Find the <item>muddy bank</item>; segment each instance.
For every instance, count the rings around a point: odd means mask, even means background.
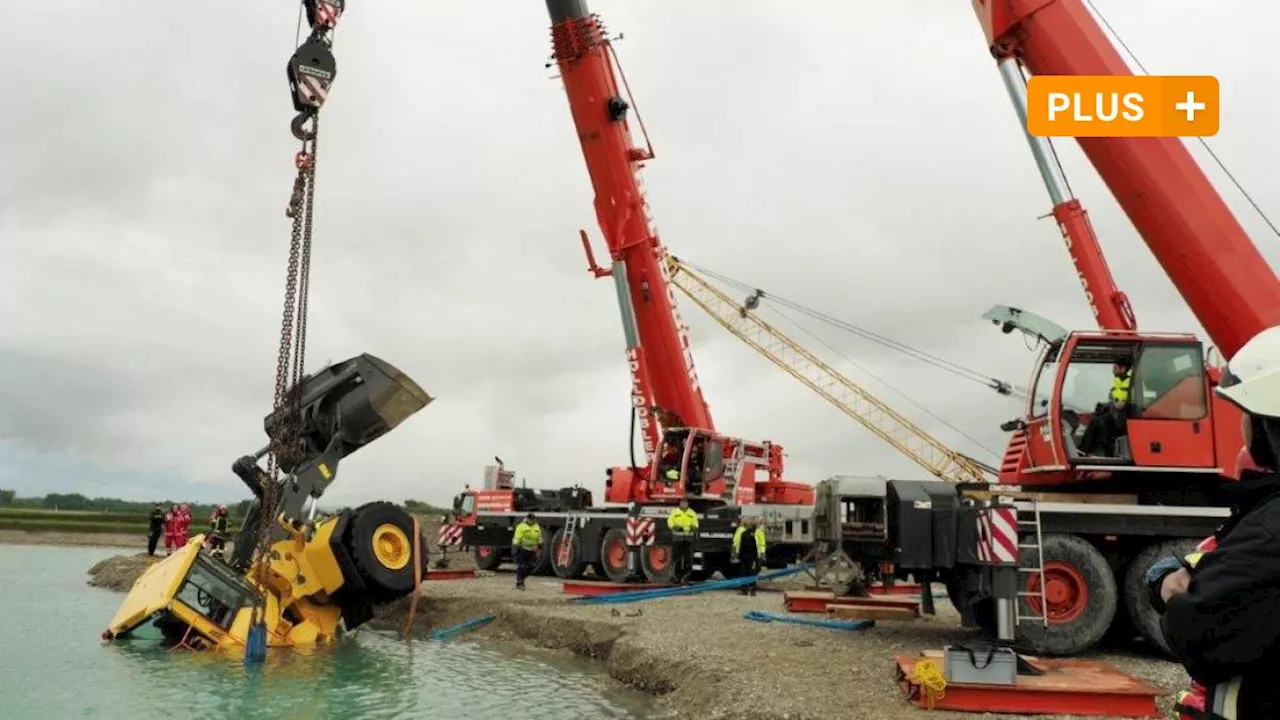
[[[59,531],[32,531],[8,529],[0,529],[0,544],[68,546],[137,548],[145,551],[147,538],[143,535],[104,533],[83,533]]]
[[[88,570],[89,585],[126,593],[147,568],[161,560],[161,556],[150,556],[144,552],[133,555],[121,555],[108,558],[97,563]]]
[[[594,659],[612,679],[658,697],[661,706],[680,717],[739,718],[746,720],[894,720],[905,717],[980,718],[1016,718],[1025,716],[967,714],[917,710],[904,701],[894,681],[894,656],[955,643],[970,638],[945,600],[938,602],[938,615],[909,622],[880,621],[869,631],[851,632],[747,620],[742,616],[750,610],[783,613],[781,593],[763,591],[755,597],[719,592],[620,605],[571,605],[558,580],[531,577],[526,591],[516,591],[511,573],[500,573],[473,580],[425,582],[414,622],[419,633],[458,624],[489,613],[498,616],[494,622],[463,637]],[[1169,692],[1181,688],[1186,676],[1178,665],[1132,653],[1094,656]],[[118,556],[94,567],[92,584],[126,590],[147,565],[146,556]],[[409,600],[380,608],[370,627],[399,631],[403,626]],[[1161,711],[1169,711],[1170,695],[1161,700]]]

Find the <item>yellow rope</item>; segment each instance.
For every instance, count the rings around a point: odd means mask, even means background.
[[[927,709],[933,709],[935,703],[945,697],[946,679],[938,660],[921,658],[915,664],[907,679],[914,684],[919,686],[921,691],[925,698]]]

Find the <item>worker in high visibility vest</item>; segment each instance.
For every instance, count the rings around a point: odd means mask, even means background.
[[[1078,449],[1087,456],[1100,452],[1113,457],[1115,441],[1127,433],[1127,411],[1130,398],[1132,381],[1132,359],[1126,355],[1114,361],[1112,384],[1108,397],[1108,404],[1099,403],[1097,410],[1087,426]]]
[[[1239,458],[1242,472],[1238,481],[1224,484],[1223,492],[1230,497],[1232,513],[1214,534],[1184,558],[1170,558],[1152,565],[1147,574],[1150,603],[1162,614],[1161,629],[1174,657],[1183,665],[1194,684],[1178,696],[1172,717],[1182,720],[1260,720],[1280,717],[1280,687],[1271,676],[1271,670],[1280,659],[1280,626],[1275,619],[1280,610],[1280,478],[1280,378],[1280,326],[1257,334],[1232,357],[1215,393],[1245,411],[1247,457]],[[1260,470],[1249,469],[1245,459]]]
[[[756,517],[744,517],[736,530],[732,540],[732,560],[738,564],[740,577],[758,575],[761,565],[765,558],[766,544],[765,534]],[[755,596],[758,584],[753,582],[740,588],[741,594]]]
[[[516,589],[525,589],[525,580],[533,571],[535,563],[536,553],[540,550],[542,543],[542,529],[536,522],[534,513],[530,512],[516,527],[513,536],[513,554],[517,565],[516,580]]]
[[[689,576],[692,570],[693,544],[699,521],[696,512],[689,507],[688,499],[683,497],[679,500],[679,506],[671,511],[667,519],[667,524],[673,535],[673,550],[675,566],[673,580],[678,584],[689,585]]]

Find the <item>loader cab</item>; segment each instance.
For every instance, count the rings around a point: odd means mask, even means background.
[[[724,456],[724,438],[705,430],[686,428],[676,428],[665,431],[659,450],[656,477],[650,495],[663,499],[720,497],[724,482],[725,467]]]

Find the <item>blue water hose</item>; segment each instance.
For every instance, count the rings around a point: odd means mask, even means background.
[[[596,596],[575,596],[574,601],[583,604],[620,604],[675,596],[696,594],[716,590],[739,588],[760,581],[773,579],[793,575],[812,568],[812,563],[750,576],[701,583],[696,585],[635,591]]]
[[[870,629],[876,624],[871,620],[822,620],[774,614],[756,610],[751,610],[744,615],[745,619],[761,622],[780,622],[840,630],[852,631]]]
[[[483,626],[494,620],[497,616],[492,614],[472,619],[458,625],[433,631],[430,635],[430,639],[437,640],[442,640],[457,634],[475,629]]]

